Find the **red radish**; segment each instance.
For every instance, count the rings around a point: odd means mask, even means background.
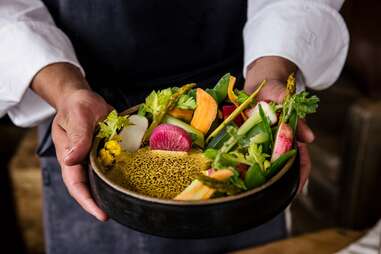
[[[234,105],[224,105],[222,108],[222,112],[224,120],[236,109],[236,106]],[[243,122],[243,119],[241,115],[238,115],[234,120],[234,121],[237,126],[241,126]]]
[[[212,168],[209,168],[207,171],[207,175],[210,176],[216,171]]]
[[[181,151],[189,151],[192,146],[192,140],[188,133],[180,127],[170,124],[161,124],[154,129],[150,137],[149,144],[151,149],[158,150]]]
[[[281,123],[278,129],[273,150],[273,153],[271,158],[271,162],[273,162],[277,159],[283,154],[291,150],[293,142],[293,131],[291,127],[287,124],[285,123]]]

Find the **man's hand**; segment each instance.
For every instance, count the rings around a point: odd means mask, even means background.
[[[256,61],[249,66],[246,78],[245,90],[251,94],[255,89],[257,84],[261,81],[265,79],[268,81],[261,91],[257,96],[258,100],[270,100],[281,104],[287,92],[285,84],[289,74],[296,71],[297,69],[295,65],[289,61],[280,57],[270,56],[261,58]],[[297,128],[297,144],[300,157],[300,178],[299,191],[301,191],[310,174],[311,168],[311,163],[309,154],[306,143],[312,143],[314,139],[314,135],[312,131],[303,120],[299,120]]]
[[[91,91],[86,81],[82,76],[78,69],[68,64],[53,64],[40,71],[33,80],[32,89],[49,102],[55,108],[57,112],[52,125],[52,136],[56,151],[57,158],[60,164],[63,180],[71,196],[88,212],[94,216],[99,220],[104,221],[107,219],[107,215],[96,204],[92,198],[87,183],[87,176],[86,171],[82,163],[85,161],[91,147],[93,133],[98,121],[102,120],[109,112],[111,108],[102,97]]]

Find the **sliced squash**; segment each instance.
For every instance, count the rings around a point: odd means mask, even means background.
[[[197,88],[196,93],[196,100],[197,106],[194,112],[193,117],[191,122],[191,126],[195,128],[205,134],[208,132],[213,122],[216,118],[217,115],[218,105],[214,98],[208,93],[202,89],[201,88]]]
[[[201,181],[197,180],[193,180],[191,184],[182,192],[173,199],[178,200],[206,200],[210,198],[215,192],[215,190],[203,184]],[[210,174],[210,177],[220,181],[225,181],[230,177],[233,175],[232,171],[227,169],[222,169],[224,170],[217,170]]]
[[[190,122],[192,118],[193,114],[193,110],[188,110],[176,108],[175,108],[170,111],[169,110],[169,115],[178,119],[183,120],[187,122]]]

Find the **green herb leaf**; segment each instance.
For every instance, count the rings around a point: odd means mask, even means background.
[[[237,96],[237,101],[240,105],[241,104],[246,100],[250,97],[249,96],[245,91],[241,90],[240,92],[239,90],[237,94],[236,92]],[[254,104],[257,102],[253,101],[252,104]]]
[[[97,136],[99,138],[105,138],[109,140],[110,139],[114,137],[117,133],[119,131],[125,126],[129,124],[128,117],[129,116],[118,116],[118,114],[115,109],[109,113],[107,117],[104,121],[99,123],[100,128],[98,133]]]
[[[284,122],[288,122],[289,118],[294,110],[296,112],[297,118],[305,118],[307,114],[308,114],[316,112],[316,110],[318,106],[319,98],[316,96],[312,96],[308,97],[309,93],[305,91],[300,92],[300,93],[289,96],[286,97],[283,103],[283,109],[282,116],[281,120]]]
[[[306,115],[311,113],[315,113],[318,106],[319,99],[316,95],[308,97],[308,92],[304,91],[303,92],[296,94],[294,97],[295,104],[294,107],[297,114],[298,118],[305,118]]]
[[[196,108],[196,102],[194,98],[186,94],[183,94],[179,99],[176,104],[176,107],[181,109],[188,110],[188,109],[193,110]]]
[[[144,106],[146,112],[148,112],[152,114],[153,118],[161,112],[166,106],[170,99],[172,95],[172,88],[168,88],[157,92],[156,91],[152,91],[148,97],[147,95]]]
[[[271,156],[262,152],[262,146],[254,143],[251,143],[248,149],[248,153],[246,157],[247,161],[251,162],[252,164],[256,163],[260,166],[261,170],[265,171],[268,166],[269,166],[268,163],[265,163],[266,159],[267,158]]]

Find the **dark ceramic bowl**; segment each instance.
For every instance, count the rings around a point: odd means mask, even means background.
[[[102,167],[96,158],[98,150],[99,140],[95,139],[90,156],[89,171],[90,185],[93,196],[100,207],[113,219],[122,224],[131,228],[146,233],[171,238],[205,238],[229,235],[253,228],[265,223],[280,213],[288,206],[295,196],[298,188],[299,180],[299,165],[293,157],[278,173],[262,186],[234,196],[225,197],[202,201],[183,201],[167,200],[149,197],[131,191],[110,181],[102,172]]]

